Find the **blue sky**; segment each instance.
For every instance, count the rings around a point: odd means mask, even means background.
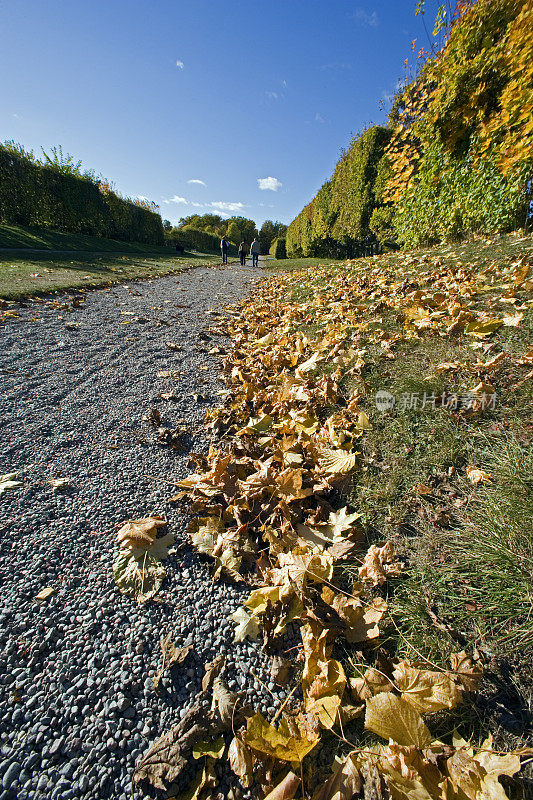
[[[406,57],[412,58],[411,43],[416,37],[418,46],[429,45],[420,17],[414,17],[414,0],[144,0],[3,0],[0,6],[0,73],[0,140],[13,139],[36,151],[58,145],[113,182],[123,195],[145,197],[160,204],[162,216],[173,221],[191,213],[241,214],[262,223],[265,218],[290,222],[332,172],[340,151],[364,125],[383,122]],[[427,0],[426,23],[430,31],[438,2]]]

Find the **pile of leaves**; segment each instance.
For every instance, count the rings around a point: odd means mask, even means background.
[[[431,732],[431,715],[453,709],[479,687],[483,670],[478,652],[452,654],[449,667],[392,656],[379,645],[385,627],[395,624],[388,614],[388,583],[401,580],[404,565],[391,540],[369,544],[358,513],[347,501],[355,475],[366,468],[364,440],[372,426],[365,374],[369,347],[379,346],[381,358],[391,360],[400,342],[465,335],[474,343],[487,343],[499,328],[520,326],[528,314],[533,283],[527,258],[488,265],[483,274],[464,264],[452,267],[440,261],[406,255],[394,271],[384,268],[383,260],[353,261],[336,270],[326,266],[265,281],[251,300],[228,310],[229,321],[210,327],[210,334],[232,335],[235,348],[224,364],[228,388],[224,405],[208,413],[208,424],[220,441],[206,456],[194,455],[197,471],[179,483],[174,503],[186,499],[194,515],[188,534],[198,552],[213,559],[213,578],[248,582],[251,594],[234,615],[236,641],[262,638],[264,649],[273,656],[272,675],[283,686],[292,671],[297,677],[289,695],[272,720],[241,706],[239,699],[218,682],[211,714],[197,729],[197,708],[155,745],[136,770],[135,780],[147,779],[161,788],[179,775],[187,762],[183,748],[206,754],[205,764],[187,797],[208,797],[216,783],[213,759],[226,757],[243,785],[262,797],[350,798],[364,792],[367,798],[507,798],[499,775],[515,776],[530,748],[504,754],[495,751],[490,737],[476,749],[456,735],[450,742],[438,741]],[[471,376],[470,403],[455,412],[471,420],[484,414],[486,397],[505,386],[521,385],[533,376],[531,349],[518,359],[488,350],[490,357],[466,364],[442,363],[435,368],[445,377],[463,366]],[[328,778],[310,753],[336,739],[339,753]],[[284,636],[299,631],[300,641],[289,664]],[[473,485],[491,478],[484,471],[469,466],[468,476]],[[153,775],[154,750],[165,752],[166,767]],[[356,580],[348,580],[343,564],[358,562]],[[128,563],[139,587],[139,552]],[[392,312],[398,325],[394,331],[383,327],[383,319]],[[227,700],[232,710],[223,723],[219,704]],[[361,722],[368,733],[361,745]],[[371,733],[387,743],[372,743]]]

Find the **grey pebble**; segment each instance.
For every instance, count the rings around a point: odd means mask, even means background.
[[[220,652],[228,653],[227,680],[259,709],[264,699],[245,667],[253,659],[253,670],[264,683],[269,682],[270,659],[246,643],[233,643],[234,624],[228,620],[247,594],[232,584],[212,584],[210,566],[187,547],[166,560],[167,579],[159,596],[164,602],[139,607],[118,592],[110,574],[115,549],[112,535],[103,533],[122,521],[159,513],[166,515],[178,543],[185,541],[186,518],[180,510],[167,504],[168,486],[146,475],[178,480],[189,475],[188,452],[179,453],[157,445],[153,429],[141,419],[156,404],[169,425],[186,424],[191,432],[191,449],[206,453],[210,442],[201,425],[207,408],[218,400],[220,362],[207,349],[223,340],[203,341],[199,334],[214,321],[207,312],[247,296],[262,272],[230,266],[227,270],[200,268],[174,276],[87,292],[84,306],[69,312],[42,305],[23,307],[2,329],[0,415],[1,472],[18,472],[24,485],[0,496],[0,519],[10,521],[1,533],[7,558],[1,562],[0,647],[5,658],[0,683],[8,689],[0,697],[2,738],[0,770],[2,797],[20,800],[121,800],[128,795],[133,767],[151,742],[185,715],[199,690],[204,664]],[[152,678],[160,664],[160,639],[170,631],[177,646],[194,645],[194,655],[166,675],[161,693],[155,691]],[[158,394],[178,384],[157,377],[158,370],[180,369],[179,402],[165,405]],[[54,493],[47,481],[56,476],[68,476],[70,487],[62,493]],[[46,602],[35,603],[34,596],[49,584],[56,591]],[[15,685],[21,695],[21,706],[13,707],[12,694]],[[167,340],[178,341],[183,351],[170,351]],[[65,327],[65,321],[80,322],[75,332]],[[121,325],[137,316],[148,322]],[[53,298],[72,307],[67,295]],[[196,393],[208,398],[201,405],[193,398]]]

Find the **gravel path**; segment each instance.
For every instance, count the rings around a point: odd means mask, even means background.
[[[221,340],[206,341],[200,334],[211,321],[208,313],[248,294],[258,275],[247,267],[195,269],[181,275],[88,293],[84,307],[68,311],[30,305],[0,331],[0,474],[17,470],[24,486],[0,495],[0,652],[0,800],[128,799],[134,762],[156,738],[181,717],[200,686],[204,663],[220,652],[228,653],[230,688],[242,691],[267,714],[273,708],[250,669],[268,685],[267,659],[250,643],[233,644],[234,624],[227,619],[248,593],[244,588],[211,581],[209,565],[186,546],[167,559],[167,579],[157,601],[140,608],[117,590],[110,575],[114,546],[111,534],[97,535],[124,520],[159,513],[167,518],[178,542],[185,540],[186,518],[166,501],[173,488],[146,475],[180,479],[189,473],[186,456],[156,444],[153,430],[141,418],[155,404],[171,424],[184,419],[191,433],[191,450],[205,450],[207,443],[202,426],[206,406],[216,402],[218,360],[206,351]],[[162,682],[162,694],[157,696],[150,676],[160,664],[160,638],[170,631],[176,644],[193,644],[194,652]],[[54,493],[47,480],[67,476],[72,488]],[[182,373],[178,382],[157,377],[158,370],[177,369]],[[49,585],[58,591],[41,604],[34,595]],[[174,387],[180,400],[165,403],[158,394]],[[184,348],[175,352],[166,346],[169,339]]]

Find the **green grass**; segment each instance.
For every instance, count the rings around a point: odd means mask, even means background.
[[[307,257],[309,258],[285,259],[270,259],[266,264],[266,269],[276,272],[287,272],[311,267],[321,265],[336,265],[341,264],[344,262],[328,258],[323,258]]]
[[[0,224],[0,299],[15,300],[29,296],[84,287],[95,287],[117,282],[171,274],[196,266],[220,263],[218,255],[190,253],[179,256],[170,248],[153,246],[48,230],[40,230]]]
[[[526,316],[518,327],[502,327],[488,339],[486,355],[472,338],[463,334],[446,335],[443,331],[400,342],[393,347],[394,359],[385,358],[379,341],[357,337],[366,351],[363,372],[346,377],[342,388],[359,391],[373,427],[357,444],[365,468],[355,474],[351,493],[342,500],[361,513],[368,544],[390,540],[406,564],[401,578],[390,582],[387,589],[392,621],[383,641],[385,648],[398,655],[447,667],[449,653],[478,648],[487,666],[482,692],[439,721],[436,734],[446,739],[455,727],[479,741],[492,729],[499,747],[517,746],[527,726],[531,695],[533,640],[533,478],[531,382],[524,379],[530,367],[515,364],[531,346],[533,326],[530,295],[522,291],[520,305]],[[502,300],[502,285],[490,285],[490,266],[495,263],[507,267],[533,254],[533,236],[512,235],[446,245],[410,253],[399,252],[354,262],[363,275],[367,267],[402,268],[399,287],[428,274],[422,282],[430,287],[433,267],[472,265],[478,275],[488,274],[487,290],[475,296],[472,307],[490,309],[494,316],[518,313],[512,304]],[[404,394],[464,394],[479,381],[474,364],[503,350],[507,354],[506,366],[486,376],[497,388],[497,406],[473,417],[444,408],[400,409],[398,403]],[[332,264],[328,278],[343,271],[343,263],[325,259],[300,259],[275,262],[272,268],[284,271],[301,270],[301,281],[292,280],[287,303],[308,302],[323,289],[314,266]],[[382,307],[367,314],[379,318],[379,328],[390,333],[402,332],[403,322],[395,310]],[[314,339],[320,337],[320,316],[312,307],[295,327]],[[397,407],[381,414],[374,404],[375,393],[382,388],[397,397]],[[467,467],[471,465],[484,469],[493,480],[474,487],[467,478]],[[359,559],[338,568],[339,580],[358,580]],[[437,373],[437,364],[457,361],[464,365],[458,371]],[[351,289],[338,280],[339,291]]]
[[[22,257],[19,252],[7,254],[0,252],[0,298],[15,300],[29,296],[84,287],[95,287],[125,281],[172,274],[196,266],[220,263],[220,258],[211,255],[195,254],[186,254],[180,257],[174,255],[134,255],[80,253],[69,256],[51,253],[36,253]]]
[[[447,636],[428,635],[429,608],[451,629],[467,639],[470,643],[490,654],[511,655],[515,651],[523,655],[533,654],[533,626],[531,622],[533,594],[533,541],[531,537],[531,524],[533,517],[533,453],[514,438],[482,435],[468,445],[471,460],[482,466],[492,478],[491,482],[481,486],[470,496],[470,487],[460,480],[455,482],[458,496],[469,497],[468,503],[456,512],[456,522],[450,529],[436,529],[421,542],[406,581],[400,582],[395,598],[395,607],[400,628],[431,657],[442,657],[442,653],[455,645],[453,633]]]
[[[145,244],[136,242],[125,242],[82,234],[62,232],[45,229],[36,229],[19,226],[0,224],[0,249],[23,250],[27,249],[61,251],[82,251],[96,253],[156,253],[169,255],[173,252],[170,248]]]

